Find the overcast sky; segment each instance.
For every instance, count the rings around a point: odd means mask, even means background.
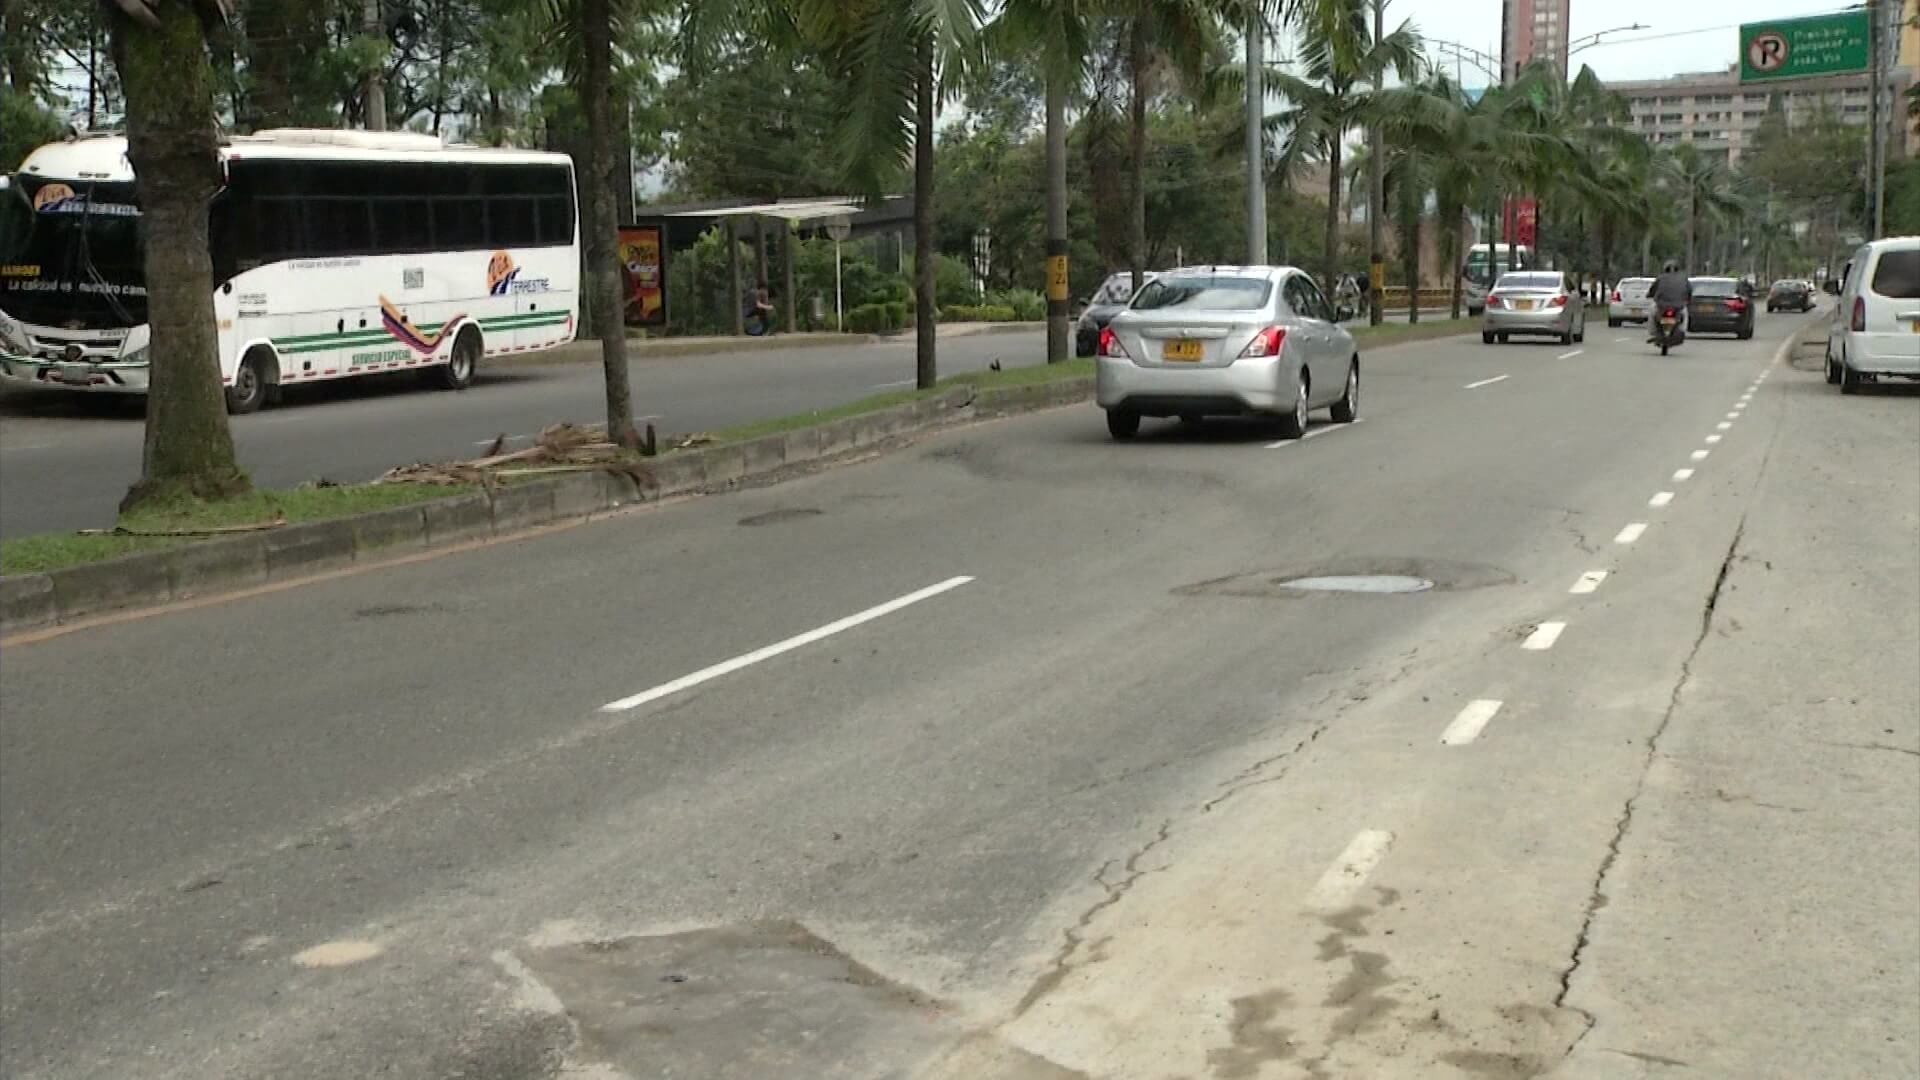
[[[1574,70],[1587,63],[1606,81],[1620,81],[1666,77],[1677,73],[1722,70],[1738,58],[1738,23],[1829,12],[1845,7],[1844,0],[1571,0],[1571,41],[1614,27],[1641,24],[1649,29],[1606,36],[1604,44],[1579,52],[1569,63]],[[1389,29],[1410,18],[1425,38],[1451,40],[1499,57],[1502,3],[1498,0],[1388,0],[1387,17]],[[1467,67],[1462,70],[1467,85],[1478,85],[1488,80]]]

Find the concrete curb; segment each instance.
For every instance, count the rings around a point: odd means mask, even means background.
[[[879,448],[903,438],[958,423],[1074,404],[1091,398],[1093,378],[1083,378],[978,391],[962,385],[938,397],[743,442],[677,452],[614,470],[572,473],[363,514],[145,552],[42,573],[0,577],[0,638],[50,628],[88,618],[239,591],[485,539],[529,532],[557,522],[589,519],[632,504],[776,480],[797,467]]]
[[[628,361],[740,353],[864,346],[884,339],[868,335],[810,332],[756,337],[683,339],[667,338],[627,338]],[[492,368],[516,368],[595,363],[602,361],[598,339],[582,338],[549,350],[489,358],[482,366],[482,371]]]

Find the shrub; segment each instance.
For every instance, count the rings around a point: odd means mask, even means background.
[[[1028,289],[1014,288],[991,294],[986,298],[989,306],[1004,306],[1013,310],[1012,321],[1040,321],[1046,317],[1046,300],[1040,292]]]
[[[940,322],[1009,322],[1017,320],[1015,309],[1009,306],[996,304],[984,305],[951,305],[940,308]]]
[[[903,301],[890,301],[882,305],[886,318],[892,329],[885,332],[894,332],[914,324],[911,305]]]
[[[897,332],[900,328],[900,322],[892,316],[888,304],[864,304],[846,311],[846,325],[849,332],[861,334],[889,334]]]

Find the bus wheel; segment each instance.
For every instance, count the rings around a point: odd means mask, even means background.
[[[473,381],[482,352],[482,344],[480,334],[477,329],[469,326],[462,329],[457,337],[447,363],[434,368],[437,383],[442,389],[459,390],[467,388]]]
[[[267,401],[274,363],[270,355],[257,350],[245,355],[236,371],[233,384],[225,390],[227,411],[234,416],[256,412]]]

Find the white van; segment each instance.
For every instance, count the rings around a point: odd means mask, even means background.
[[[1920,379],[1920,235],[1876,240],[1860,247],[1849,264],[1829,339],[1826,380],[1840,385],[1844,394],[1855,394],[1863,383],[1889,377]]]

